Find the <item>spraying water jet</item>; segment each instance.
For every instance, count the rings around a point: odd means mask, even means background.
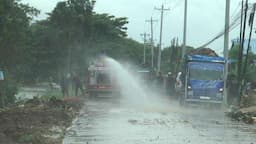
[[[153,91],[148,88],[146,88],[145,83],[141,82],[138,77],[134,76],[130,70],[126,68],[126,67],[115,60],[111,58],[104,56],[103,60],[109,69],[109,73],[115,74],[115,79],[116,79],[120,89],[121,98],[124,99],[126,104],[133,107],[139,107],[148,110],[153,110],[167,108],[165,107],[170,105],[165,100],[161,99],[162,95],[157,93]]]

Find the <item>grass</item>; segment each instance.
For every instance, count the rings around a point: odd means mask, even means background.
[[[41,99],[46,100],[51,99],[49,98],[56,97],[58,99],[59,99],[63,98],[62,94],[60,90],[53,89],[49,89],[48,91],[47,89],[47,92],[41,96]]]
[[[21,142],[31,142],[33,140],[34,136],[30,134],[26,134],[28,135],[24,135],[20,137],[18,141]]]
[[[57,89],[48,89],[46,92],[46,93],[41,96],[41,99],[46,100],[51,99],[49,98],[56,97],[58,99],[64,98],[63,97],[61,90]],[[73,88],[71,87],[73,86],[69,86],[69,88],[68,92],[69,92],[68,96],[74,96],[75,94],[75,92]]]

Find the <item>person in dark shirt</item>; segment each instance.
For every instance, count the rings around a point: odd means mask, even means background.
[[[157,78],[157,85],[160,89],[160,91],[163,87],[163,79],[164,81],[163,76],[161,72],[159,72]]]
[[[173,96],[175,81],[175,79],[172,73],[170,72],[168,72],[167,77],[167,83],[166,87],[167,91],[167,94],[171,96],[172,94]]]
[[[63,96],[68,96],[68,79],[63,75],[62,75],[60,83],[61,89]]]
[[[82,85],[82,83],[79,76],[76,74],[73,76],[73,82],[75,90],[75,96],[78,96],[78,94],[79,88],[82,94],[84,93]]]

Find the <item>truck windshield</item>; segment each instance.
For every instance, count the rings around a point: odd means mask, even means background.
[[[222,80],[223,78],[223,72],[221,71],[212,70],[202,69],[190,69],[190,73],[189,78],[192,80]]]

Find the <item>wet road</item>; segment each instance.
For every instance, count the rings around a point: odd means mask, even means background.
[[[214,110],[202,108],[180,108],[176,101],[168,99],[164,100],[170,105],[166,106],[156,105],[141,107],[128,104],[117,98],[93,98],[95,99],[90,99],[86,102],[86,106],[82,110],[80,116],[75,120],[72,126],[68,131],[64,139],[64,144],[150,144],[197,144],[201,143],[214,144],[251,144],[256,143],[256,127],[254,126],[232,121],[224,115],[224,113],[220,110]]]

